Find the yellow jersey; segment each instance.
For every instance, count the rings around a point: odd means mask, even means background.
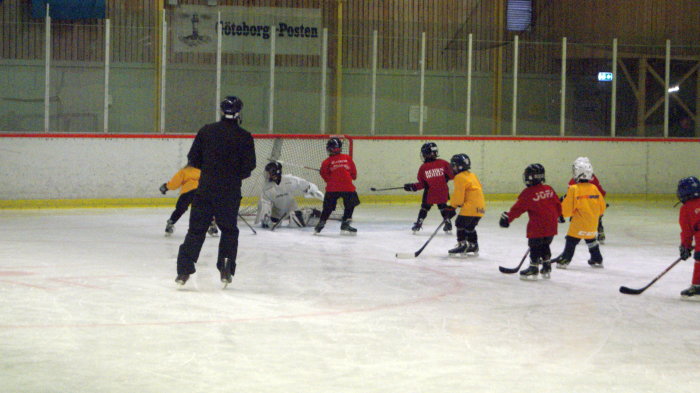
[[[593,183],[582,182],[569,186],[566,196],[562,203],[562,216],[572,218],[567,235],[575,238],[584,239],[591,239],[596,238],[599,218],[604,213],[606,206],[603,196],[597,187]]]
[[[449,203],[454,208],[460,207],[459,216],[483,217],[485,213],[485,203],[482,186],[476,175],[468,171],[463,171],[454,176],[454,191]]]
[[[201,173],[200,169],[190,166],[186,166],[177,172],[172,178],[166,185],[169,190],[175,190],[181,187],[180,194],[183,194],[192,190],[197,189]]]

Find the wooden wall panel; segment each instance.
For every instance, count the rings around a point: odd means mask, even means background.
[[[494,48],[498,46],[494,20],[494,5],[498,0],[343,0],[343,66],[350,68],[367,68],[371,67],[372,31],[376,29],[379,35],[379,67],[388,69],[419,70],[420,34],[425,31],[429,42],[426,63],[427,70],[460,70],[466,67],[466,39],[471,32],[475,40],[474,70],[487,72],[492,68]],[[617,37],[620,43],[641,53],[645,52],[644,46],[656,46],[645,51],[655,53],[669,38],[674,45],[700,46],[700,1],[694,0],[586,0],[586,7],[581,7],[581,0],[535,0],[536,24],[530,31],[518,33],[522,42],[560,42],[562,36],[567,36],[569,42],[607,44]],[[112,57],[115,62],[154,63],[158,43],[154,41],[157,19],[154,0],[107,0],[107,13],[112,22]],[[0,59],[41,59],[43,55],[43,19],[31,19],[29,0],[4,0],[0,6]],[[55,60],[78,61],[104,61],[102,52],[104,37],[102,20],[81,20],[77,21],[54,21],[52,45]],[[219,0],[219,5],[230,6],[321,8],[323,25],[329,29],[329,65],[334,66],[337,49],[337,18],[338,0]],[[546,72],[552,68],[553,49],[543,47],[541,54],[530,54],[527,70],[533,72]],[[224,64],[263,66],[267,64],[266,55],[240,54],[224,54]],[[316,67],[320,66],[320,56],[277,56],[279,66]],[[214,64],[216,57],[209,54],[171,54],[168,61],[180,64]],[[180,4],[206,4],[205,0],[180,0]],[[505,41],[511,41],[514,33],[505,33]]]

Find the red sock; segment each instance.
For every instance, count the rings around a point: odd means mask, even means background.
[[[692,285],[700,285],[700,260],[696,260],[694,265],[694,269],[692,281]]]

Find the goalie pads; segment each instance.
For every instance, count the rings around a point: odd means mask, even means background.
[[[304,208],[306,209],[297,210],[293,212],[290,216],[290,226],[302,227],[309,226],[314,226],[318,224],[321,212],[319,210],[311,208]]]
[[[269,223],[269,218],[272,212],[272,204],[270,201],[260,198],[258,205],[258,209],[255,220],[254,224],[259,225],[257,224],[261,224],[265,228]]]

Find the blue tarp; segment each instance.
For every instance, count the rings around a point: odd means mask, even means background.
[[[105,4],[105,0],[32,0],[31,12],[33,18],[44,18],[46,14],[46,4],[50,4],[50,17],[56,19],[89,19],[93,18],[104,19],[106,11]]]

